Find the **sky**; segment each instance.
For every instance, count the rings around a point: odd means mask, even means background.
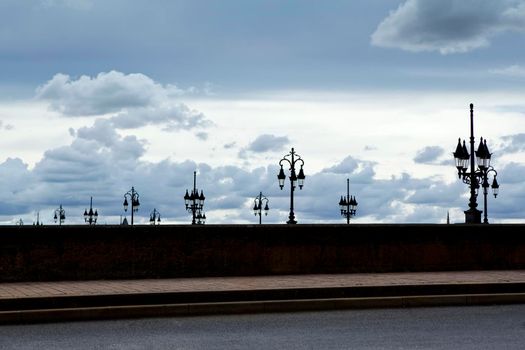
[[[259,1],[231,0],[134,0],[0,0],[0,224],[34,223],[38,214],[43,224],[52,224],[54,212],[61,204],[66,212],[66,224],[81,224],[91,196],[101,224],[117,224],[130,213],[123,211],[124,194],[133,187],[139,193],[141,205],[134,221],[146,224],[153,209],[160,211],[162,223],[188,224],[192,216],[184,209],[184,192],[193,186],[193,171],[197,171],[197,188],[204,190],[207,224],[246,224],[259,222],[252,212],[255,197],[261,192],[269,199],[270,210],[263,223],[283,223],[288,219],[290,190],[288,182],[281,191],[278,184],[279,161],[294,148],[304,161],[305,187],[295,192],[295,212],[298,223],[345,223],[338,206],[340,196],[346,194],[346,179],[350,179],[350,192],[358,201],[355,223],[444,223],[449,212],[452,223],[464,222],[464,210],[468,209],[469,187],[458,178],[452,154],[459,138],[469,139],[469,104],[474,103],[475,139],[486,138],[500,185],[500,195],[488,198],[488,221],[495,223],[525,222],[525,0],[390,0],[356,1],[273,0]]]

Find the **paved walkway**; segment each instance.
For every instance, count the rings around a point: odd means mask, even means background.
[[[486,284],[525,283],[525,270],[513,270],[511,271],[480,271],[448,272],[393,273],[348,274],[326,275],[295,275],[244,277],[218,277],[196,278],[160,279],[128,280],[67,281],[53,282],[38,282],[0,283],[0,300],[70,296],[110,295],[121,294],[167,293],[180,292],[268,290],[299,288],[314,288],[379,286],[400,286],[446,284],[454,285],[467,284]]]

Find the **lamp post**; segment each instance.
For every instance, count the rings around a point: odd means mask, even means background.
[[[349,191],[349,179],[347,179],[347,193],[345,198],[345,196],[341,196],[341,198],[339,202],[340,211],[342,216],[346,217],[347,223],[348,224],[350,223],[350,219],[351,217],[356,215],[357,206],[358,204],[355,198],[355,196],[350,196]]]
[[[125,198],[123,203],[124,209],[124,211],[127,211],[128,207],[128,203],[127,198],[129,196],[131,203],[132,207],[131,208],[131,224],[133,227],[134,221],[134,212],[137,212],[140,205],[139,200],[139,194],[135,191],[133,185],[131,189],[131,190],[124,194],[124,198]]]
[[[190,213],[192,213],[192,225],[199,224],[204,224],[206,219],[205,212],[204,214],[203,209],[205,198],[202,189],[199,196],[198,190],[196,186],[196,171],[194,171],[193,188],[190,195],[187,189],[184,196],[185,206],[186,210]]]
[[[84,215],[85,222],[89,224],[89,225],[93,225],[96,224],[98,217],[98,213],[96,209],[95,210],[93,213],[92,202],[92,197],[90,197],[90,208],[89,212],[85,209],[83,216]]]
[[[33,225],[38,226],[44,225],[42,224],[44,223],[40,222],[39,217],[39,211],[37,211],[37,217],[36,222],[33,222]]]
[[[295,220],[294,209],[294,190],[298,184],[300,190],[303,188],[305,176],[303,170],[304,161],[301,158],[294,150],[294,148],[292,148],[290,153],[286,155],[279,161],[280,169],[278,176],[279,185],[281,190],[283,189],[286,177],[283,168],[283,163],[287,162],[290,166],[290,175],[289,177],[291,186],[290,197],[290,208],[289,219],[286,224],[295,224],[298,222]],[[297,176],[295,166],[297,162],[301,162],[299,174]]]
[[[54,218],[55,224],[58,220],[59,226],[64,222],[66,218],[65,214],[65,210],[62,208],[62,204],[60,204],[59,208],[56,209],[54,213]]]
[[[150,214],[150,224],[153,225],[159,225],[161,221],[160,213],[154,208],[152,212]]]
[[[254,214],[255,216],[259,215],[259,224],[262,224],[262,218],[263,202],[265,202],[264,209],[264,216],[268,215],[269,207],[268,205],[269,201],[267,197],[263,196],[262,192],[261,191],[260,193],[254,200],[254,208],[253,206]]]
[[[480,142],[477,150],[475,151],[474,125],[473,110],[474,106],[470,103],[470,155],[464,139],[462,144],[460,139],[458,139],[458,145],[453,153],[458,171],[458,176],[464,183],[469,185],[470,189],[469,209],[465,211],[465,222],[470,224],[481,223],[481,211],[477,209],[477,197],[480,184],[483,189],[484,201],[484,218],[483,223],[488,224],[487,211],[487,200],[488,188],[491,186],[495,199],[499,192],[499,185],[497,179],[497,171],[490,165],[491,157],[486,141],[480,137]],[[488,178],[490,173],[493,173],[493,180],[491,185],[489,185]],[[477,169],[474,157],[476,154]],[[467,170],[470,165],[470,171]]]

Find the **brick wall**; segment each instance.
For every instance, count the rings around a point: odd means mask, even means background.
[[[364,225],[215,225],[193,226],[186,225],[130,226],[4,226],[0,227],[0,281],[106,279],[246,275],[324,273],[503,269],[525,269],[525,225]]]

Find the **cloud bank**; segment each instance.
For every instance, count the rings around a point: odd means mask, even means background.
[[[186,223],[190,218],[184,209],[183,198],[186,189],[192,187],[192,172],[198,170],[197,187],[203,190],[207,198],[205,208],[209,223],[253,223],[253,198],[261,191],[270,199],[271,214],[265,220],[269,223],[284,223],[288,214],[289,200],[289,183],[280,191],[277,181],[278,166],[274,161],[255,169],[247,170],[237,166],[224,165],[216,167],[191,161],[174,161],[167,159],[154,163],[142,159],[144,144],[134,136],[120,136],[109,120],[99,119],[92,126],[80,128],[71,133],[74,137],[71,144],[46,151],[41,161],[31,169],[19,159],[9,159],[0,164],[0,198],[6,199],[0,202],[0,212],[6,217],[18,218],[26,214],[25,221],[31,220],[26,216],[39,210],[45,223],[50,224],[53,210],[61,203],[66,211],[66,223],[81,223],[83,210],[92,195],[102,223],[118,223],[118,217],[125,214],[122,210],[123,194],[133,186],[140,193],[141,207],[137,215],[137,222],[147,222],[149,213],[154,208],[159,210],[166,222]],[[406,174],[386,180],[375,179],[374,163],[349,156],[317,173],[310,173],[305,169],[307,176],[304,189],[296,192],[296,214],[300,223],[315,222],[339,222],[338,199],[346,188],[346,178],[350,179],[351,189],[359,203],[357,218],[367,222],[406,222],[407,218],[414,222],[437,222],[444,220],[447,206],[461,206],[462,184],[443,185],[435,179],[416,179]],[[417,205],[422,214],[412,208]]]

